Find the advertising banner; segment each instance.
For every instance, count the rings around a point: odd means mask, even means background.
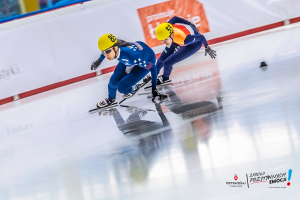
[[[196,26],[202,34],[209,32],[209,27],[204,8],[202,3],[196,0],[173,0],[167,1],[162,3],[156,4],[141,8],[137,9],[143,30],[146,43],[151,47],[162,45],[160,41],[156,39],[155,32],[157,26],[161,23],[167,22],[170,19],[175,15],[179,17],[184,18],[196,25]]]

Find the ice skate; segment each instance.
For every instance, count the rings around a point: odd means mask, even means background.
[[[111,99],[107,98],[101,101],[96,104],[96,108],[89,111],[90,114],[92,114],[96,112],[99,112],[105,110],[109,110],[111,108],[118,106],[118,104],[119,103],[115,102],[115,99],[109,100]]]

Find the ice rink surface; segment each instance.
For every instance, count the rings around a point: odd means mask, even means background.
[[[88,114],[89,110],[95,108],[95,103],[107,97],[107,85],[111,73],[0,106],[0,200],[94,200],[107,199],[153,200],[180,199],[184,200],[213,199],[286,199],[293,200],[299,198],[300,178],[300,56],[300,24],[294,24],[211,46],[217,51],[217,61],[204,56],[203,50],[177,65],[171,76],[173,84],[162,88],[161,92],[168,94],[168,100],[160,104],[153,104],[143,89],[132,98],[124,102],[124,105],[135,107],[118,107],[110,112]],[[269,65],[264,70],[259,67],[263,60]],[[289,186],[287,186],[289,169],[293,169]],[[122,99],[119,93],[117,101]],[[269,183],[277,179],[280,182]]]

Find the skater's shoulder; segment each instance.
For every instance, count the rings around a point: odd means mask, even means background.
[[[133,61],[139,58],[139,53],[138,53],[132,49],[127,47],[120,47],[120,51],[121,50],[119,55],[117,59],[121,62],[123,63],[124,62],[130,63],[135,62]]]
[[[138,53],[138,48],[134,46],[127,46],[125,47],[120,47],[121,51],[121,52],[120,56],[123,57],[123,56],[127,57],[131,57],[140,53]]]

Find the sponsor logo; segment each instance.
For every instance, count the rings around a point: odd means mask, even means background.
[[[137,9],[143,30],[145,38],[147,44],[151,47],[162,45],[160,41],[156,39],[155,31],[158,25],[162,23],[166,22],[174,16],[181,17],[191,22],[196,25],[199,30],[201,34],[209,32],[209,26],[207,18],[205,12],[203,4],[196,0],[173,0],[167,1],[162,3],[156,4],[141,8]]]
[[[256,173],[251,173],[249,176],[250,181],[249,179],[250,184],[254,184],[264,182],[269,182],[269,184],[279,183],[281,182],[285,182],[287,181],[286,176],[286,172],[282,173],[273,174],[269,175],[266,175],[265,172],[258,172]]]
[[[230,187],[242,187],[247,184],[245,183],[247,182],[243,182],[241,181],[237,182],[238,178],[237,174],[234,174],[234,178],[235,182],[226,182],[226,184]]]
[[[287,185],[290,186],[290,181],[292,173],[292,169],[289,169],[288,181]]]
[[[0,71],[0,80],[9,80],[11,77],[12,76],[20,74],[20,70],[17,64],[13,65],[10,65],[7,69],[1,70]]]
[[[226,182],[227,185],[229,185],[229,187],[241,187],[247,184],[248,187],[254,184],[257,185],[257,183],[264,183],[271,186],[268,187],[271,188],[285,188],[287,187],[281,184],[287,181],[288,181],[287,186],[290,186],[291,184],[290,182],[292,173],[292,169],[291,168],[288,172],[288,178],[286,172],[271,174],[267,174],[264,172],[259,172],[251,173],[248,177],[248,174],[246,174],[246,182],[238,181],[240,182],[237,181],[239,178],[237,174],[234,174],[234,178],[235,182]],[[262,184],[258,184],[260,185],[264,185]]]
[[[238,178],[237,173],[236,175],[235,173],[234,180],[236,180],[237,182]]]

